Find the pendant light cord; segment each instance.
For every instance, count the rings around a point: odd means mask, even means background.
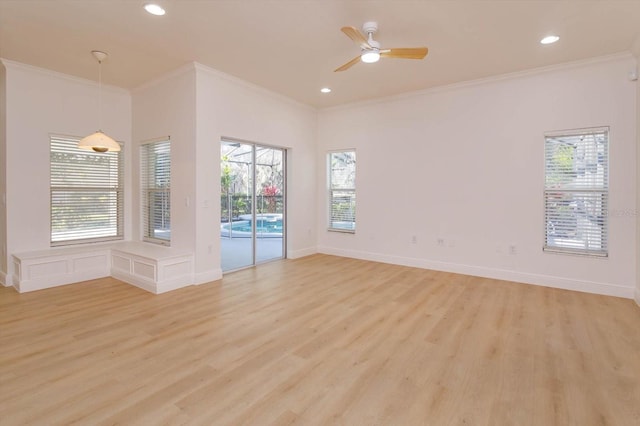
[[[102,61],[98,60],[99,68],[99,120],[99,124],[98,128],[101,133],[102,131],[102,98],[101,93],[102,89],[101,78],[101,67]]]

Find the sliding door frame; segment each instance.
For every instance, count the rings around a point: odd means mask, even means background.
[[[287,259],[287,246],[288,186],[288,175],[287,171],[288,153],[287,148],[270,145],[241,139],[224,136],[220,138],[220,144],[228,143],[230,144],[237,143],[251,146],[251,159],[252,163],[251,184],[252,189],[251,200],[251,213],[253,222],[251,227],[252,263],[248,266],[224,272],[230,272],[277,260]],[[257,171],[256,156],[258,148],[272,149],[282,152],[282,201],[283,205],[282,212],[282,257],[269,259],[257,262],[257,205],[257,181],[256,183]],[[229,214],[231,218],[231,210]]]

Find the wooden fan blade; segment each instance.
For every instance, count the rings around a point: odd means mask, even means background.
[[[359,62],[360,62],[361,59],[360,54],[353,59],[340,67],[334,70],[334,72],[337,72],[346,70],[350,68]]]
[[[344,27],[340,29],[345,34],[364,49],[370,49],[372,48],[369,44],[365,36],[361,33],[354,27]]]
[[[424,47],[418,48],[399,48],[380,50],[380,56],[383,57],[393,58],[412,59],[422,59],[426,56],[428,52],[428,48]]]

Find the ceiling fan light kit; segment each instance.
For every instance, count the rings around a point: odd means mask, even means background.
[[[367,63],[374,63],[379,61],[380,57],[380,43],[379,43],[373,39],[373,35],[377,32],[378,27],[376,22],[366,22],[363,26],[363,30],[368,36],[367,43],[371,48],[363,48],[361,55],[361,61]]]
[[[377,33],[378,27],[377,21],[365,22],[362,28],[367,37],[366,37],[354,27],[344,27],[340,30],[361,47],[361,54],[355,58],[333,71],[335,72],[344,71],[350,68],[358,62],[371,63],[377,62],[382,58],[418,59],[422,59],[427,55],[428,51],[427,47],[410,48],[380,49],[380,43],[373,39],[373,34]]]
[[[560,39],[560,37],[556,35],[549,35],[540,40],[540,43],[545,45],[550,44],[552,44],[556,42]]]
[[[166,12],[164,8],[158,4],[152,3],[147,3],[144,5],[144,9],[149,13],[156,16],[161,16],[165,15]]]
[[[373,63],[378,62],[380,58],[380,54],[379,51],[366,51],[362,53],[361,57],[361,61],[365,63]]]

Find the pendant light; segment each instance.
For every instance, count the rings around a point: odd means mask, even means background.
[[[81,139],[78,145],[78,148],[102,153],[110,151],[120,151],[120,145],[113,139],[105,134],[102,130],[98,130],[98,131]],[[99,129],[101,126],[102,103],[101,90],[102,92],[101,83],[101,70],[102,62],[109,56],[104,52],[95,50],[91,52],[98,62],[99,66]]]

